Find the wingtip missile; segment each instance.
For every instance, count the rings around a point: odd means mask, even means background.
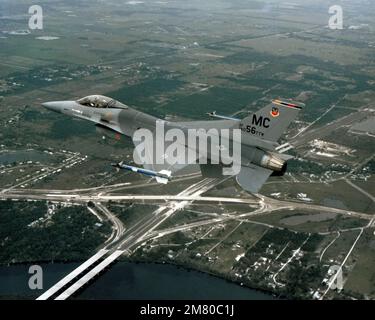
[[[111,163],[111,165],[117,169],[119,171],[120,169],[138,173],[155,178],[158,183],[166,184],[167,183],[172,179],[171,172],[172,171],[166,170],[162,170],[158,172],[151,170],[125,164],[122,161],[118,163]]]
[[[207,114],[209,117],[222,119],[227,120],[240,121],[240,119],[228,116],[222,115],[217,114],[216,111],[212,111],[214,112],[208,112]]]

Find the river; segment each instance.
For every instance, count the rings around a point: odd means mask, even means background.
[[[273,296],[232,283],[227,281],[204,273],[188,270],[171,265],[139,263],[118,262],[87,287],[74,297],[80,299],[182,299],[234,299],[247,300],[274,299]],[[31,290],[28,286],[28,280],[30,276],[28,272],[29,265],[0,266],[0,298],[13,298],[34,299],[64,276],[77,267],[79,263],[56,263],[54,264],[41,264],[43,271],[44,290]]]

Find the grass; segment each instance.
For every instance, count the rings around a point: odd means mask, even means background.
[[[375,272],[374,268],[375,260],[375,242],[374,237],[373,230],[366,230],[356,248],[353,253],[356,261],[353,269],[350,273],[345,284],[344,289],[362,293],[372,299],[374,299],[375,295]]]

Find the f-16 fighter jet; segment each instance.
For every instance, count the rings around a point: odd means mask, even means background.
[[[271,175],[281,176],[286,172],[287,162],[292,156],[278,152],[283,147],[277,142],[290,124],[297,116],[303,106],[287,100],[273,100],[270,104],[242,119],[220,116],[220,120],[180,122],[174,122],[160,119],[136,110],[118,101],[102,95],[91,95],[75,101],[61,101],[47,102],[42,104],[45,108],[74,117],[94,122],[98,130],[103,134],[119,139],[124,135],[132,138],[135,147],[134,160],[138,166],[123,163],[111,164],[117,168],[140,173],[156,178],[158,182],[165,183],[169,181],[174,173],[191,164],[199,164],[203,177],[216,177],[224,175],[233,175],[241,187],[250,192],[257,193]],[[207,140],[202,143],[201,138],[196,132],[202,133]],[[183,161],[177,159],[182,153]],[[217,117],[216,112],[210,115]],[[160,141],[161,131],[163,139]]]

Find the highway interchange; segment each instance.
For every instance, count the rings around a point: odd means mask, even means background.
[[[29,176],[14,185],[0,190],[0,199],[25,200],[37,200],[74,203],[84,205],[92,202],[94,206],[88,206],[88,211],[93,214],[101,221],[106,218],[112,225],[112,234],[94,255],[73,272],[64,278],[43,295],[41,299],[53,298],[58,299],[67,299],[115,260],[122,255],[130,255],[145,242],[165,235],[206,225],[213,225],[234,219],[241,223],[241,218],[256,224],[264,224],[271,228],[277,227],[270,224],[249,220],[252,216],[266,214],[280,210],[295,210],[302,209],[306,211],[335,213],[368,220],[368,225],[356,229],[360,230],[359,238],[365,228],[374,227],[374,219],[373,215],[360,212],[351,211],[299,201],[291,201],[275,199],[258,194],[239,197],[227,197],[205,196],[206,192],[228,179],[216,179],[202,178],[196,182],[199,173],[178,177],[170,183],[178,183],[182,181],[193,181],[186,189],[176,194],[146,194],[127,194],[128,190],[135,188],[150,188],[156,184],[150,181],[146,182],[142,181],[133,183],[128,182],[105,185],[89,188],[65,190],[54,189],[50,190],[26,188],[27,184],[40,178],[40,172],[36,174]],[[193,203],[212,203],[217,204],[224,203],[241,204],[249,206],[249,213],[229,213],[216,216],[212,218],[198,221],[191,221],[183,225],[179,225],[163,229],[157,229],[161,224],[178,212]],[[146,215],[132,225],[127,226],[113,213],[108,208],[106,204],[110,202],[135,202],[155,204],[159,207],[154,211]],[[364,118],[369,115],[368,109],[362,109],[361,111],[339,119],[325,126],[323,131],[315,129],[294,137],[288,145],[286,149],[296,148],[317,137],[325,135],[343,125],[347,126]],[[66,159],[57,169],[63,169],[80,161],[87,159],[77,154]],[[56,168],[50,168],[41,176],[56,173]],[[368,162],[372,157],[359,164],[354,170]],[[350,254],[356,243],[356,241],[348,254]],[[273,279],[277,285],[276,274]],[[346,179],[347,175],[341,179]]]

